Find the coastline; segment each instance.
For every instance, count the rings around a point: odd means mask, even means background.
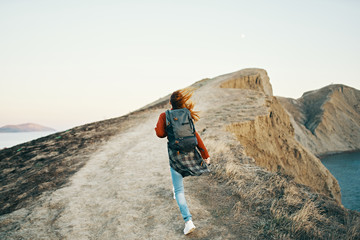
[[[360,153],[360,149],[356,149],[358,150],[341,151],[328,152],[324,154],[318,155],[315,156],[317,157],[321,160],[327,157],[335,155],[350,153]]]
[[[360,212],[360,206],[359,202],[360,198],[360,180],[358,177],[360,173],[360,151],[347,151],[347,152],[329,155],[321,160],[323,164],[331,173],[337,180],[339,184],[341,191],[341,200],[344,207],[348,209]]]

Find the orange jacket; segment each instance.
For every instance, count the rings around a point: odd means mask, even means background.
[[[158,121],[155,128],[156,134],[159,138],[162,138],[167,137],[166,126],[166,116],[165,112],[160,114]],[[209,155],[207,150],[200,136],[196,131],[195,133],[198,144],[197,146],[200,151],[202,158],[205,159],[209,158]]]

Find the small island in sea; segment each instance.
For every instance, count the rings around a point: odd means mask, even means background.
[[[48,127],[43,126],[38,124],[32,123],[24,123],[26,124],[12,125],[8,125],[1,127],[0,128],[0,133],[8,133],[25,132],[38,132],[51,131],[55,131],[55,129]]]

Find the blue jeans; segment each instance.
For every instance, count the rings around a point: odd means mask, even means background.
[[[170,167],[171,176],[172,178],[172,182],[174,187],[176,200],[183,218],[185,222],[186,222],[192,219],[192,216],[189,211],[186,201],[184,191],[183,179],[182,175],[177,172],[172,168]]]

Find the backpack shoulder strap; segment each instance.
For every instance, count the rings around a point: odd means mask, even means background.
[[[170,111],[171,110],[167,110],[165,111],[166,117],[166,127],[170,125],[170,121],[171,117],[170,114],[171,116]]]
[[[195,131],[195,127],[193,119],[192,119],[190,111],[187,109],[185,110],[187,110],[188,118],[188,119],[190,123],[191,129],[192,127],[193,134],[194,134],[196,130]]]

